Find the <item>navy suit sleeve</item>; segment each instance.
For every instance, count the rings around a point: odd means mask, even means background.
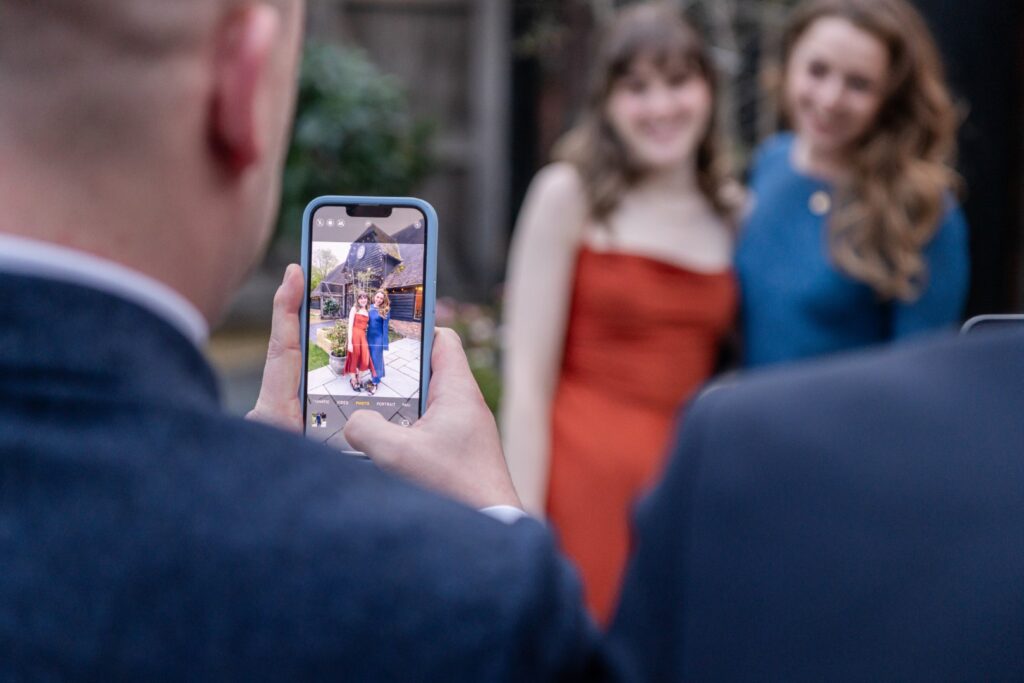
[[[935,235],[924,251],[927,267],[927,279],[919,298],[908,304],[896,304],[893,309],[893,338],[897,339],[919,333],[950,327],[959,322],[966,300],[969,282],[969,266],[966,221],[959,206],[951,198],[948,211]]]
[[[204,604],[217,615],[258,614],[250,641],[272,643],[263,657],[244,658],[236,647],[238,678],[335,679],[357,681],[603,681],[606,667],[601,638],[583,608],[578,578],[558,552],[550,530],[528,518],[508,525],[395,480],[368,466],[307,456],[298,483],[294,476],[265,477],[245,495],[255,500],[284,502],[290,510],[288,532],[282,539],[269,521],[254,525],[255,532],[278,544],[260,562],[232,563],[231,593],[211,593]],[[272,492],[275,487],[289,492],[286,502]],[[280,671],[300,671],[298,676],[276,675]],[[278,449],[295,457],[296,449]]]
[[[533,526],[538,533],[540,550],[534,553],[535,560],[528,571],[508,583],[506,598],[520,613],[516,616],[509,615],[514,626],[511,632],[520,634],[522,646],[507,667],[507,680],[524,681],[609,681],[614,679],[597,627],[583,608],[582,597],[575,571],[555,549],[549,531],[535,520],[523,519],[514,524],[518,532]]]
[[[621,679],[631,681],[676,681],[682,679],[685,647],[684,616],[687,598],[685,594],[693,497],[701,466],[710,410],[714,397],[713,392],[694,402],[686,412],[686,419],[662,482],[639,506],[634,526],[634,553],[629,564],[618,610],[609,637],[609,651],[615,660]]]

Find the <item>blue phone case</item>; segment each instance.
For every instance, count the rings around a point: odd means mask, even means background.
[[[319,197],[311,201],[305,209],[302,222],[301,263],[304,274],[306,292],[303,298],[300,314],[300,324],[302,328],[302,367],[299,392],[305,430],[308,336],[305,326],[308,317],[312,222],[313,213],[320,207],[353,204],[364,204],[413,208],[420,210],[426,218],[423,332],[423,347],[421,359],[421,378],[419,412],[421,416],[425,412],[430,374],[430,364],[435,321],[436,279],[436,260],[438,221],[436,212],[430,204],[421,199],[408,197],[338,196],[328,195]]]

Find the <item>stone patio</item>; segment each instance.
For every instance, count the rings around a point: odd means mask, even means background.
[[[373,398],[419,399],[420,341],[412,339],[402,339],[390,343],[390,349],[383,352],[385,367],[385,373]],[[351,388],[348,376],[338,376],[326,365],[309,373],[307,380],[307,395],[329,395],[336,398],[357,396],[370,398],[366,391],[357,392]],[[365,381],[369,378],[369,373],[363,373],[360,380]]]

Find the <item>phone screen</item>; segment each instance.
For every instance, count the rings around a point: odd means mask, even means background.
[[[423,366],[427,219],[418,208],[393,207],[321,206],[311,216],[308,317],[306,321],[307,349],[305,417],[307,437],[344,451],[355,452],[343,437],[344,426],[355,410],[375,410],[393,423],[408,427],[419,418]]]

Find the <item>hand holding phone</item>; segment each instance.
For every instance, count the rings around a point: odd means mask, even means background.
[[[360,454],[345,441],[343,429],[356,410],[371,410],[398,426],[407,427],[415,423],[425,410],[433,333],[436,270],[437,218],[431,206],[419,199],[337,196],[317,198],[307,207],[303,224],[302,265],[307,284],[301,319],[304,374],[300,391],[306,436],[352,454]]]
[[[303,415],[298,393],[302,368],[299,316],[305,292],[305,280],[300,267],[295,263],[286,268],[283,279],[274,296],[271,332],[259,395],[253,409],[246,414],[247,419],[265,423],[290,431],[302,433],[303,429]]]
[[[430,408],[413,428],[405,429],[385,422],[383,418],[371,413],[355,414],[345,429],[354,445],[367,453],[377,466],[477,508],[505,505],[522,509],[522,504],[516,492],[503,455],[495,421],[472,374],[458,336],[453,330],[437,329],[432,356],[434,372],[431,379]]]

